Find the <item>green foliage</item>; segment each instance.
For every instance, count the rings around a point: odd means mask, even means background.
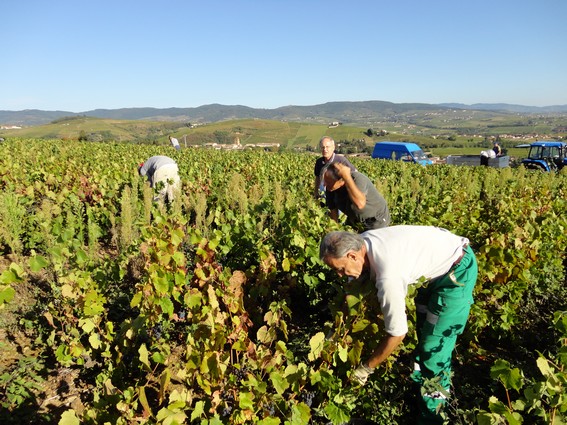
[[[4,192],[0,194],[0,223],[3,223],[0,227],[0,244],[6,246],[12,253],[22,253],[23,245],[22,237],[24,233],[23,220],[26,211],[21,197],[12,192]]]
[[[35,398],[35,393],[41,389],[45,379],[39,374],[44,370],[44,365],[42,360],[35,357],[23,357],[18,360],[16,365],[11,372],[5,372],[0,375],[0,395],[1,405],[3,409],[11,409],[16,408]]]
[[[8,269],[4,271],[0,274],[0,309],[2,309],[5,303],[12,301],[15,295],[15,291],[13,285],[23,280],[25,276],[25,272],[20,265],[15,263],[11,263]]]
[[[368,147],[365,139],[355,139],[351,140],[341,140],[337,142],[337,147],[336,151],[342,154],[363,153],[367,153]]]
[[[541,352],[536,361],[539,376],[526,379],[521,369],[511,367],[507,361],[497,360],[491,371],[491,377],[500,381],[504,387],[507,399],[505,403],[500,401],[497,397],[491,396],[489,400],[489,411],[481,410],[478,415],[478,423],[482,425],[505,423],[514,424],[531,423],[561,424],[567,422],[567,312],[563,311],[555,313],[554,318],[555,329],[559,332],[559,343],[557,349],[545,355]],[[512,394],[517,395],[515,401]]]
[[[383,331],[371,284],[340,280],[318,260],[319,241],[326,232],[346,227],[329,219],[325,210],[311,197],[314,156],[307,154],[187,149],[167,153],[179,163],[183,188],[174,206],[168,207],[153,202],[153,190],[137,176],[136,165],[149,156],[164,153],[161,147],[34,140],[22,140],[0,145],[0,173],[6,212],[1,219],[22,244],[15,250],[2,241],[13,262],[0,273],[0,304],[17,303],[16,289],[21,282],[31,283],[41,290],[36,317],[21,320],[34,328],[34,338],[45,354],[44,371],[65,367],[78,368],[89,396],[81,396],[85,410],[63,412],[63,423],[256,423],[271,424],[344,423],[358,416],[381,423],[408,423],[413,414],[410,381],[406,378],[412,362],[414,305],[409,298],[410,331],[402,349],[374,374],[363,389],[349,383],[351,370],[375,347]],[[467,168],[446,166],[420,167],[392,161],[376,161],[354,157],[351,162],[371,178],[388,202],[394,224],[424,224],[441,226],[469,238],[479,260],[480,272],[470,322],[457,347],[455,374],[467,376],[454,384],[460,400],[451,413],[453,423],[463,423],[474,414],[491,421],[560,417],[564,412],[564,347],[565,319],[552,316],[566,307],[565,270],[567,175],[542,175],[518,169]],[[40,382],[30,375],[21,375],[29,394],[38,394]],[[499,381],[510,398],[504,404],[487,380]],[[14,382],[19,365],[11,364],[2,391]],[[6,408],[16,409],[14,400]]]
[[[132,189],[127,185],[122,192],[120,223],[120,247],[124,249],[128,247],[136,238],[135,220],[137,217],[137,212],[136,210],[137,206],[132,199]]]

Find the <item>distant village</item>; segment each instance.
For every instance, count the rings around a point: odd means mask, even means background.
[[[280,143],[264,143],[250,144],[242,145],[238,136],[233,144],[207,143],[200,145],[191,145],[191,147],[199,148],[201,147],[206,148],[210,148],[220,150],[236,150],[258,148],[267,150],[280,149]]]

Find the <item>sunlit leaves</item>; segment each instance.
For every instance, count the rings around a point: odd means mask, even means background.
[[[1,308],[3,304],[12,301],[15,295],[15,289],[9,286],[3,286],[5,287],[0,287],[0,308]]]
[[[319,357],[324,349],[325,335],[323,332],[318,332],[310,338],[309,342],[310,350],[309,357],[308,355],[309,360],[313,361]]]
[[[44,256],[38,255],[34,255],[34,256],[30,258],[29,262],[30,268],[32,272],[38,272],[44,268],[49,264],[47,260]]]
[[[79,419],[76,415],[75,411],[71,410],[68,410],[62,413],[60,421],[59,420],[58,425],[78,425],[81,423]]]
[[[15,263],[11,263],[9,268],[0,274],[0,308],[2,308],[3,304],[12,301],[15,295],[15,289],[10,285],[22,281],[26,274],[21,266]]]
[[[138,351],[139,357],[140,362],[145,366],[147,371],[151,370],[151,367],[149,361],[149,353],[145,344],[142,344],[139,349]]]
[[[281,372],[275,371],[271,373],[270,374],[270,379],[274,387],[274,388],[279,395],[283,395],[285,391],[290,385],[288,381],[284,375]]]
[[[504,360],[497,360],[495,364],[491,369],[491,378],[500,380],[506,389],[513,389],[519,391],[523,384],[523,375],[520,369],[516,368],[511,368],[509,363]]]
[[[330,403],[325,407],[325,411],[331,420],[333,424],[339,424],[348,423],[350,417],[348,413],[344,407],[334,403]]]
[[[15,263],[11,263],[8,269],[0,274],[0,283],[5,284],[10,284],[22,281],[25,276],[25,272],[21,266]]]

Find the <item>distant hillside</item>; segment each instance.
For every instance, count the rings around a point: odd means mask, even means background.
[[[135,120],[168,121],[190,123],[208,123],[239,119],[261,119],[297,122],[308,122],[324,124],[335,120],[344,124],[367,125],[383,121],[391,122],[401,116],[411,116],[435,112],[442,113],[452,108],[468,110],[493,111],[497,113],[547,113],[560,112],[567,113],[567,106],[532,107],[516,105],[498,104],[483,104],[467,105],[456,103],[439,105],[416,103],[396,103],[381,101],[361,101],[359,102],[332,102],[308,106],[286,106],[273,109],[252,108],[240,105],[227,105],[213,104],[190,108],[141,108],[99,109],[77,113],[65,111],[24,110],[20,111],[0,111],[0,125],[32,126],[43,125],[64,117],[74,117],[83,116],[97,118],[120,120]]]
[[[225,105],[215,104],[205,105],[193,108],[141,108],[99,109],[77,113],[61,111],[26,110],[22,111],[0,111],[0,124],[29,126],[46,124],[58,118],[80,116],[109,119],[143,120],[206,123],[240,119],[262,119],[301,122],[311,122],[326,123],[330,121],[340,121],[346,123],[360,123],[369,117],[378,118],[395,114],[427,110],[434,111],[446,108],[427,104],[397,104],[389,102],[375,101],[366,101],[362,102],[331,102],[319,105],[305,106],[288,106],[271,109],[252,108],[240,105]]]
[[[33,109],[28,110],[16,111],[0,111],[0,125],[25,126],[41,125],[49,123],[54,120],[67,116],[81,115],[70,112],[62,111],[45,111]]]
[[[191,126],[185,124],[168,121],[132,120],[119,120],[85,117],[66,117],[45,125],[25,127],[0,131],[0,137],[13,138],[79,140],[87,142],[129,142],[167,146],[171,146],[168,136],[177,137],[182,146],[197,146],[207,144],[233,145],[237,141],[243,145],[264,145],[269,148],[282,145],[288,148],[297,147],[316,146],[322,135],[329,135],[338,141],[347,140],[357,140],[368,137],[369,142],[374,140],[367,135],[367,128],[342,125],[330,128],[327,124],[304,123],[275,120],[249,119],[218,121],[220,122]]]
[[[528,114],[539,113],[567,113],[567,105],[557,105],[541,107],[510,104],[500,103],[492,104],[480,103],[468,105],[459,103],[441,103],[440,106],[463,109],[474,110],[480,110],[501,112],[524,113]]]

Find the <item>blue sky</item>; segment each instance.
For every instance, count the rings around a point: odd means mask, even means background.
[[[3,59],[0,68],[0,110],[42,109],[81,112],[99,108],[111,109],[134,107],[194,107],[213,103],[269,108],[291,105],[311,105],[334,101],[382,100],[398,103],[504,103],[538,106],[567,104],[567,0],[446,0],[348,1],[320,0],[206,0],[196,1],[96,0],[4,0],[0,5],[2,19],[0,42]]]

